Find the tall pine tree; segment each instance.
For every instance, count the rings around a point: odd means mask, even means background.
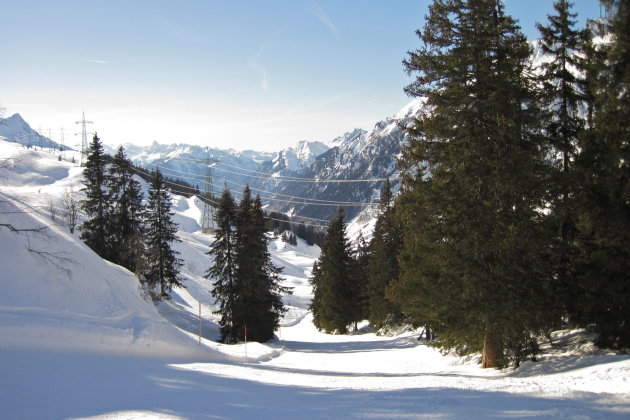
[[[555,287],[558,296],[562,297],[553,300],[564,304],[556,309],[562,311],[576,312],[573,307],[577,302],[573,287],[572,272],[576,253],[575,240],[576,232],[575,197],[578,186],[578,181],[574,168],[578,150],[578,137],[584,129],[584,121],[580,113],[580,107],[584,102],[583,82],[578,75],[582,63],[580,58],[584,47],[585,33],[575,28],[577,15],[571,12],[573,4],[567,0],[558,0],[554,3],[555,15],[548,15],[548,26],[537,25],[542,37],[540,41],[541,50],[550,58],[542,64],[543,96],[545,106],[549,115],[545,129],[549,144],[552,168],[549,185],[551,212],[548,222],[552,233],[551,238],[552,250],[551,257],[557,281]]]
[[[355,308],[352,301],[354,293],[351,275],[351,252],[349,243],[346,237],[343,208],[340,208],[335,218],[332,219],[328,228],[320,256],[313,268],[313,275],[310,281],[313,287],[313,299],[311,306],[315,326],[319,329],[331,333],[345,334],[349,325],[355,320]]]
[[[590,58],[603,57],[602,61],[591,61],[588,65],[588,84],[593,101],[592,124],[582,137],[580,145],[582,150],[577,163],[580,179],[578,237],[580,255],[577,271],[577,284],[580,290],[579,316],[584,323],[593,323],[598,336],[595,342],[602,347],[625,348],[630,347],[630,228],[630,125],[630,3],[626,0],[605,0],[611,16],[606,31],[611,43],[602,43],[589,54]]]
[[[142,201],[143,197],[139,182],[133,178],[133,169],[131,161],[125,155],[122,145],[114,156],[110,165],[106,182],[110,202],[109,225],[110,242],[112,246],[112,261],[129,269],[134,272],[139,267],[143,252],[143,231],[142,216],[143,206]]]
[[[379,207],[380,212],[377,218],[370,247],[368,284],[369,302],[369,320],[371,325],[380,328],[388,324],[393,324],[401,321],[400,311],[386,294],[386,290],[398,279],[399,275],[398,255],[402,246],[402,233],[394,217],[393,196],[389,179],[385,183],[381,192]]]
[[[272,264],[268,248],[268,240],[266,236],[264,214],[259,196],[252,200],[250,188],[246,187],[237,211],[236,222],[237,231],[236,240],[236,281],[237,299],[232,324],[238,335],[239,340],[243,340],[247,333],[247,340],[252,341],[264,342],[273,338],[275,330],[279,324],[280,317],[285,311],[281,297],[281,293],[290,293],[290,289],[281,286],[279,275],[281,269]]]
[[[100,138],[95,133],[89,147],[85,168],[83,173],[84,179],[83,183],[86,196],[85,200],[81,204],[81,208],[87,219],[81,224],[81,239],[94,251],[100,256],[108,260],[112,258],[112,248],[109,236],[109,222],[110,200],[106,186],[106,172],[107,161]]]
[[[412,138],[405,153],[406,165],[412,168],[406,191],[412,196],[404,201],[407,226],[398,296],[405,312],[430,321],[438,336],[440,346],[462,352],[482,351],[482,367],[503,366],[510,357],[517,362],[536,345],[533,337],[547,326],[546,308],[549,276],[543,256],[546,245],[542,223],[544,155],[541,145],[537,99],[526,76],[530,47],[513,19],[506,15],[500,0],[434,0],[423,30],[417,32],[423,43],[421,49],[410,53],[404,64],[408,73],[417,73],[417,78],[405,91],[412,96],[425,96],[431,112],[411,130]],[[420,298],[427,306],[421,309],[413,306]]]
[[[236,204],[229,190],[225,188],[221,196],[214,217],[214,221],[217,229],[215,238],[207,254],[214,259],[213,265],[208,269],[205,277],[209,279],[214,280],[212,294],[219,306],[217,313],[221,315],[219,323],[221,327],[221,341],[228,344],[232,344],[238,342],[238,334],[234,326],[235,307],[237,303],[236,264],[236,234],[235,230],[236,222]]]
[[[146,248],[144,266],[145,268],[143,278],[149,293],[156,300],[160,300],[167,296],[172,286],[181,286],[179,275],[179,270],[182,264],[178,256],[178,252],[172,249],[172,244],[181,241],[176,237],[177,225],[172,219],[174,214],[171,210],[171,202],[170,195],[165,186],[164,178],[159,170],[154,170],[152,174],[151,184],[148,194],[148,201],[145,213],[145,224],[146,228],[145,243]]]

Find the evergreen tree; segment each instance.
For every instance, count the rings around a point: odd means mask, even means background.
[[[280,285],[279,273],[281,269],[272,264],[268,248],[268,240],[266,236],[264,215],[259,195],[252,201],[250,188],[246,187],[237,211],[236,222],[237,231],[236,240],[236,279],[237,299],[234,317],[233,327],[237,332],[239,340],[245,339],[245,330],[247,335],[247,340],[252,341],[264,342],[270,340],[279,324],[280,316],[286,311],[282,302],[281,293],[290,293],[290,289]]]
[[[94,251],[103,258],[108,259],[112,259],[112,249],[109,236],[109,209],[110,200],[106,186],[106,169],[107,161],[102,144],[96,133],[94,136],[87,152],[87,157],[84,172],[83,190],[87,196],[81,204],[81,208],[87,219],[81,224],[81,239]]]
[[[576,235],[574,198],[578,186],[574,168],[578,147],[578,137],[584,128],[584,122],[580,114],[580,108],[585,96],[582,90],[585,84],[576,75],[576,70],[581,68],[580,56],[584,48],[585,32],[576,30],[576,14],[571,13],[572,3],[567,0],[558,0],[553,4],[556,14],[548,16],[548,26],[537,25],[542,37],[540,43],[542,50],[550,59],[543,64],[543,99],[549,114],[546,130],[554,169],[549,183],[550,191],[551,214],[548,221],[552,232],[552,259],[557,278],[557,296],[564,296],[563,308],[557,308],[558,312],[565,310],[576,312],[572,307],[576,302],[571,272],[576,252],[574,240]],[[562,302],[563,298],[554,300]]]
[[[402,233],[394,219],[393,202],[390,180],[386,180],[381,193],[379,205],[380,212],[377,218],[370,247],[368,284],[369,302],[369,320],[371,325],[378,329],[389,323],[400,322],[401,318],[400,312],[396,305],[386,295],[386,291],[399,277],[398,255],[402,246]]]
[[[125,156],[122,145],[114,156],[110,165],[106,182],[110,202],[109,225],[110,242],[112,246],[112,261],[135,272],[139,265],[143,252],[143,235],[142,214],[143,208],[142,201],[143,197],[139,182],[133,178],[133,166],[130,160]]]
[[[212,294],[219,306],[217,313],[221,315],[219,323],[221,327],[221,341],[228,344],[232,344],[238,342],[238,335],[233,325],[237,298],[236,279],[236,233],[233,228],[236,224],[236,204],[229,190],[225,188],[221,196],[214,217],[215,226],[217,227],[215,239],[207,254],[214,257],[214,263],[208,270],[205,277],[214,280]]]
[[[582,150],[577,163],[577,170],[580,174],[578,237],[580,256],[576,271],[578,287],[581,293],[577,307],[581,311],[578,315],[584,324],[593,323],[598,334],[596,342],[600,346],[620,349],[630,347],[630,228],[630,145],[630,3],[626,0],[605,0],[611,16],[607,30],[612,42],[600,45],[594,54],[589,54],[591,59],[603,56],[603,61],[591,61],[588,65],[588,84],[593,101],[592,124],[582,137],[580,145]]]
[[[351,255],[350,278],[352,297],[350,303],[353,309],[353,315],[352,320],[355,324],[356,331],[358,322],[369,318],[369,305],[368,284],[370,252],[370,246],[366,241],[361,232],[356,242],[356,247]]]
[[[314,296],[311,305],[315,326],[319,329],[331,333],[345,334],[349,324],[355,320],[352,302],[353,295],[352,284],[350,275],[351,255],[349,243],[346,237],[343,208],[340,208],[335,218],[330,221],[320,256],[314,266],[311,281]]]
[[[503,366],[509,358],[517,362],[537,345],[532,337],[548,327],[546,308],[549,276],[543,257],[546,244],[540,209],[544,207],[544,157],[539,133],[540,113],[527,71],[530,47],[513,19],[505,14],[500,0],[435,0],[430,7],[425,26],[418,34],[423,42],[422,48],[410,53],[404,64],[409,73],[418,72],[417,79],[405,89],[411,96],[425,96],[432,113],[416,123],[405,158],[409,173],[403,217],[406,236],[401,261],[401,279],[394,292],[404,312],[419,321],[430,322],[439,338],[439,346],[465,353],[483,350],[482,367]],[[415,307],[420,302],[426,306]]]
[[[160,171],[155,169],[152,173],[152,179],[148,195],[148,201],[145,213],[145,224],[146,228],[145,241],[145,258],[143,279],[150,294],[157,300],[167,297],[172,286],[181,286],[179,275],[179,270],[182,264],[181,260],[177,258],[178,252],[172,249],[172,244],[181,241],[176,237],[177,225],[172,219],[174,214],[171,210],[171,200],[169,192],[165,187],[165,181]]]

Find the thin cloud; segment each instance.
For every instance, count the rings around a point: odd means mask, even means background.
[[[261,44],[254,56],[250,58],[248,64],[259,73],[261,77],[260,86],[265,92],[271,91],[270,76],[265,65],[263,64],[262,59],[263,54],[266,49],[275,42],[275,41],[287,27],[289,25],[285,25],[277,30]]]
[[[89,59],[85,58],[81,60],[89,63],[102,64],[111,64],[107,61],[96,59]]]
[[[313,4],[311,8],[308,11],[320,20],[320,22],[328,28],[332,32],[335,37],[339,39],[339,33],[338,29],[334,23],[321,7],[317,4]]]
[[[270,78],[266,68],[262,63],[255,58],[249,60],[249,65],[254,69],[260,73],[261,77],[260,86],[265,92],[269,92],[271,89],[270,82]]]

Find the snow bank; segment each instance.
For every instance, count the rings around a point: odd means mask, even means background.
[[[163,319],[152,304],[142,299],[138,279],[125,269],[102,260],[74,236],[59,229],[35,209],[5,194],[1,194],[0,224],[9,224],[19,229],[43,229],[38,231],[16,233],[0,227],[0,265],[3,269],[0,276],[0,347],[21,349],[36,348],[90,352],[137,354],[156,356],[193,357],[207,359],[214,353],[201,349],[189,338]]]

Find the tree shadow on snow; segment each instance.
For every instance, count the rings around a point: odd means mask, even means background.
[[[142,358],[61,354],[31,351],[2,351],[0,359],[0,387],[3,416],[7,418],[64,418],[102,416],[129,417],[130,413],[140,413],[142,418],[173,417],[192,419],[265,419],[376,418],[503,418],[520,419],[569,417],[592,418],[628,418],[628,403],[600,401],[600,395],[585,393],[574,399],[546,398],[517,394],[448,388],[375,391],[272,385],[250,380],[232,378],[169,366],[167,361]]]

